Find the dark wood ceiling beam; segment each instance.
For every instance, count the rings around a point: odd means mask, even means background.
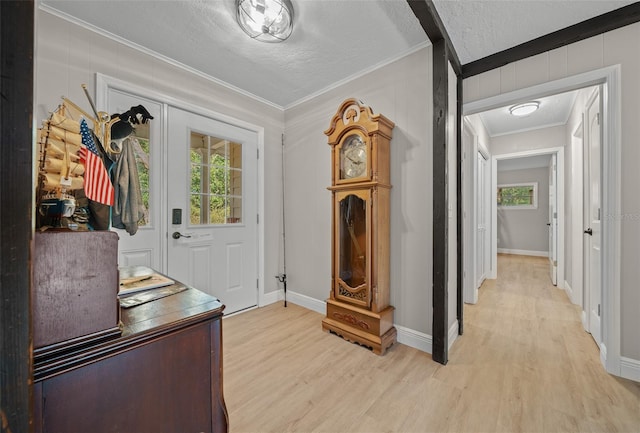
[[[449,60],[457,75],[461,75],[462,71],[461,64],[459,59],[443,23],[439,16],[432,0],[407,0],[414,14],[418,19],[422,27],[432,44],[444,39],[447,46]]]
[[[462,65],[462,77],[466,78],[486,72],[516,61],[536,55],[610,31],[640,21],[640,1],[615,10],[532,40],[508,49],[469,63]]]

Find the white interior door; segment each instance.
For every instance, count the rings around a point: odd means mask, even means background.
[[[557,206],[558,208],[557,195],[557,155],[552,153],[549,168],[549,221],[548,226],[549,248],[549,261],[550,277],[553,285],[557,285],[557,243],[558,221]]]
[[[141,179],[141,190],[145,207],[145,218],[139,225],[138,230],[133,236],[128,234],[125,230],[113,229],[119,233],[118,251],[118,262],[119,266],[136,265],[144,265],[162,272],[166,272],[163,256],[163,244],[166,227],[162,213],[164,197],[162,193],[163,189],[164,175],[162,156],[164,141],[162,135],[162,104],[142,97],[108,87],[107,98],[107,107],[109,114],[122,113],[131,108],[142,104],[154,118],[145,124],[135,125],[135,132],[138,139],[134,146],[138,163],[139,175]]]
[[[584,279],[586,296],[588,300],[585,304],[589,331],[599,347],[601,340],[601,247],[600,172],[600,149],[601,139],[600,116],[600,100],[599,91],[596,91],[588,103],[586,116],[587,122],[587,136],[585,154],[585,226],[585,272]]]
[[[257,305],[258,283],[257,260],[257,133],[170,106],[168,112],[168,207],[169,211],[168,274],[177,279],[218,298],[225,304],[227,314]]]
[[[475,265],[476,287],[480,287],[486,276],[488,267],[487,264],[488,257],[487,250],[488,244],[487,239],[488,209],[489,197],[487,187],[487,180],[488,168],[487,160],[481,152],[477,152],[477,156],[476,201],[476,256]]]

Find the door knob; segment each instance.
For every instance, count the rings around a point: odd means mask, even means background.
[[[191,238],[191,236],[189,235],[184,235],[177,231],[172,234],[173,239],[180,239],[182,237],[187,238]]]
[[[585,230],[584,233],[589,235],[592,236],[593,232],[591,228],[589,228]]]
[[[552,224],[550,223],[546,223],[547,226],[550,226]]]

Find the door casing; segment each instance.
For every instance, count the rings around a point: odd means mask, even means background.
[[[463,104],[463,115],[469,115],[528,100],[596,85],[602,85],[602,137],[601,148],[602,160],[601,207],[603,215],[621,215],[621,65],[615,65],[552,81],[479,100]],[[621,376],[621,367],[620,341],[621,337],[621,303],[620,274],[621,252],[621,224],[619,218],[604,218],[602,222],[601,286],[602,290],[602,341],[600,355],[601,361],[607,372]],[[491,271],[495,271],[494,263]]]

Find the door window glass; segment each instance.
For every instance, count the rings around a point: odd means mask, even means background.
[[[231,141],[195,132],[191,132],[190,148],[190,224],[197,225],[235,224],[242,222],[242,145]]]
[[[150,206],[150,130],[149,123],[139,124],[134,125],[136,139],[132,140],[140,184],[143,206],[143,216],[138,223],[139,227],[151,225]]]

